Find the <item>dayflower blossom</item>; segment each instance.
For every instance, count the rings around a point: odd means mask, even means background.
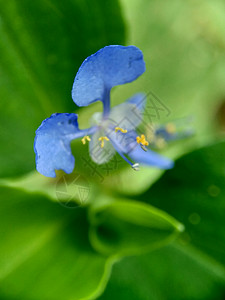
[[[75,164],[75,160],[72,154],[70,145],[72,140],[76,139],[80,139],[83,144],[89,143],[89,149],[90,155],[93,161],[98,164],[106,163],[118,152],[125,161],[132,166],[134,170],[138,170],[139,164],[148,165],[164,169],[168,169],[173,167],[173,161],[158,154],[152,151],[148,148],[149,144],[144,134],[139,135],[135,130],[142,121],[142,115],[145,105],[145,98],[143,94],[136,94],[125,102],[110,109],[110,91],[112,87],[134,81],[145,71],[145,65],[142,52],[136,46],[126,46],[114,45],[104,47],[97,52],[86,59],[82,64],[75,78],[72,90],[72,98],[76,105],[81,106],[86,106],[98,100],[102,101],[103,105],[103,112],[94,114],[91,120],[91,127],[83,130],[79,129],[78,124],[78,115],[74,113],[55,113],[43,122],[37,130],[34,144],[34,148],[36,155],[36,166],[38,171],[45,176],[52,177],[56,176],[55,170],[62,170],[68,173],[72,172]]]

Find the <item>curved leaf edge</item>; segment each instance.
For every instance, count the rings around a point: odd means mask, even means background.
[[[91,225],[89,232],[89,240],[93,248],[98,252],[104,255],[111,255],[111,249],[105,245],[99,240],[97,230],[99,224],[98,220],[96,216],[98,213],[103,211],[110,207],[121,205],[129,205],[134,208],[138,209],[139,208],[146,210],[146,211],[167,221],[174,228],[174,232],[173,232],[166,238],[161,241],[154,243],[155,246],[149,245],[142,247],[138,250],[122,250],[114,253],[114,257],[120,259],[126,256],[141,255],[158,249],[165,246],[170,243],[174,241],[185,229],[184,225],[179,222],[174,218],[165,212],[158,209],[148,204],[141,202],[136,201],[132,201],[125,199],[121,199],[113,202],[111,201],[95,207],[90,207],[88,218]]]

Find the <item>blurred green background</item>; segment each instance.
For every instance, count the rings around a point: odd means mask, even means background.
[[[222,0],[201,0],[197,1],[115,0],[33,0],[7,1],[0,0],[0,202],[0,300],[60,300],[85,299],[190,300],[221,300],[225,299],[225,184],[225,74],[225,20],[224,16],[225,4]],[[96,111],[102,111],[99,102],[86,108],[77,108],[71,98],[71,89],[76,72],[85,58],[105,46],[111,44],[134,45],[142,49],[146,65],[146,72],[134,82],[113,88],[111,95],[112,106],[120,103],[137,92],[154,93],[170,114],[163,112],[152,120],[161,124],[190,116],[195,133],[192,137],[163,148],[159,152],[176,160],[175,169],[165,172],[151,168],[141,168],[140,172],[134,172],[116,157],[111,163],[100,167],[89,162],[88,148],[81,145],[80,141],[74,141],[72,146],[76,159],[76,166],[73,174],[65,176],[59,171],[56,179],[46,178],[35,171],[35,158],[33,150],[35,131],[44,119],[56,112],[78,112],[81,128],[89,127],[89,117]],[[78,183],[74,185],[74,180],[79,177]]]

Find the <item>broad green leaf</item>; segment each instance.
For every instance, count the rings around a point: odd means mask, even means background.
[[[218,276],[219,271],[213,263],[211,265],[205,264],[200,255],[191,249],[175,244],[165,247],[149,254],[124,259],[113,267],[112,275],[105,291],[99,300],[111,300],[116,299],[121,300],[125,299],[134,300],[191,300],[224,300],[225,281],[221,281],[220,275]]]
[[[40,299],[52,300],[83,299],[95,299],[104,288],[109,276],[113,259],[101,255],[93,250],[88,239],[88,225],[84,209],[79,208],[75,209],[66,208],[57,203],[52,202],[40,195],[26,193],[16,189],[0,187],[0,194],[0,298],[5,300],[12,299],[37,300]]]
[[[224,228],[225,224],[224,214],[225,208],[225,203],[224,199],[225,195],[225,141],[205,148],[200,149],[183,157],[176,162],[176,167],[172,170],[164,175],[149,191],[140,197],[147,202],[165,211],[173,216],[185,225],[186,230],[183,237],[182,241],[188,245],[192,245],[211,259],[215,260],[225,270],[225,232]]]
[[[118,200],[114,201],[112,199],[108,203],[100,202],[100,205],[91,209],[90,218],[91,227],[90,238],[93,247],[102,253],[108,254],[112,254],[120,256],[129,255],[133,255],[148,252],[165,245],[175,238],[179,233],[183,231],[183,225],[179,223],[173,218],[161,211],[149,205],[133,201],[125,200]]]
[[[177,161],[175,169],[168,172],[139,199],[154,205],[170,214],[185,225],[185,232],[170,246],[144,256],[126,259],[115,266],[111,281],[101,299],[114,299],[117,294],[117,299],[158,300],[166,299],[171,300],[212,300],[223,300],[225,291],[225,221],[224,217],[225,205],[225,163],[225,141],[196,151],[185,156]]]
[[[0,131],[1,139],[0,162],[0,176],[4,177],[22,174],[35,168],[35,163],[33,149],[33,142],[36,129],[45,118],[56,112],[73,112],[76,107],[71,98],[70,92],[75,75],[83,60],[89,55],[108,44],[123,44],[124,38],[124,27],[118,2],[114,0],[105,1],[77,0],[71,0],[64,2],[59,0],[53,1],[31,1],[27,0],[19,1],[14,0],[10,1],[0,1],[0,97]]]
[[[87,179],[79,173],[75,172],[72,175],[64,174],[64,172],[57,172],[57,178],[48,178],[40,174],[36,171],[35,171],[18,178],[0,179],[0,185],[7,187],[18,188],[30,193],[36,193],[41,194],[49,198],[54,201],[59,201],[66,206],[71,202],[71,206],[84,206],[88,204],[92,196],[93,187]]]

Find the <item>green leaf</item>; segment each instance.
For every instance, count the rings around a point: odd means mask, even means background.
[[[33,300],[42,299],[51,300],[55,299],[59,300],[76,299],[94,299],[101,293],[105,286],[109,276],[113,259],[102,255],[94,251],[90,245],[88,238],[88,224],[86,219],[85,210],[80,208],[74,209],[65,208],[58,203],[52,202],[40,195],[26,193],[19,190],[0,187],[0,261],[0,298],[5,300],[10,299],[18,299]]]
[[[124,259],[113,267],[112,275],[105,291],[99,300],[111,300],[116,299],[121,300],[125,299],[134,300],[181,300],[223,300],[225,291],[224,284],[212,270],[215,267],[206,265],[198,255],[194,254],[192,250],[174,243],[173,245],[165,247],[149,254],[135,257],[130,257]]]
[[[185,231],[171,246],[161,249],[150,254],[133,258],[127,258],[115,266],[112,277],[106,290],[101,299],[115,299],[146,300],[159,300],[163,299],[172,300],[212,300],[223,300],[225,292],[225,221],[224,217],[225,205],[225,184],[225,142],[200,149],[183,157],[176,162],[176,167],[167,173],[144,194],[141,195],[140,199],[154,205],[172,215],[185,225]]]
[[[225,188],[224,184],[225,180],[225,166],[223,162],[225,161],[225,141],[218,144],[206,147],[189,154],[177,161],[174,169],[167,173],[146,193],[141,196],[141,198],[172,215],[185,225],[186,231],[182,238],[182,243],[193,246],[206,255],[206,259],[213,260],[223,268],[225,273],[225,234],[224,227],[225,223],[224,219],[225,201],[224,203]]]
[[[22,189],[26,192],[32,193],[36,193],[41,194],[49,198],[54,201],[58,201],[65,202],[65,205],[67,205],[66,203],[71,201],[72,206],[82,206],[86,205],[91,198],[92,187],[86,177],[82,176],[80,173],[74,172],[70,175],[71,174],[66,174],[62,171],[57,171],[57,178],[48,178],[40,174],[36,171],[27,174],[18,178],[0,179],[0,185],[7,187]]]
[[[93,246],[96,249],[101,253],[108,254],[113,254],[118,256],[139,254],[151,251],[168,243],[176,237],[184,229],[182,224],[163,212],[149,205],[133,201],[116,199],[116,201],[108,202],[109,203],[100,202],[100,205],[91,209],[90,218],[91,225],[90,239]]]
[[[103,46],[110,44],[123,44],[124,38],[124,27],[118,2],[113,0],[106,1],[72,0],[64,2],[59,0],[51,1],[31,1],[27,0],[19,1],[13,0],[9,2],[1,1],[0,6],[1,12],[0,33],[1,37],[0,46],[0,96],[1,100],[0,109],[0,125],[1,139],[0,162],[0,176],[4,177],[22,174],[35,168],[35,162],[33,148],[33,143],[36,129],[45,118],[56,112],[73,112],[76,107],[71,98],[70,92],[75,75],[83,60],[89,55],[94,53]]]

